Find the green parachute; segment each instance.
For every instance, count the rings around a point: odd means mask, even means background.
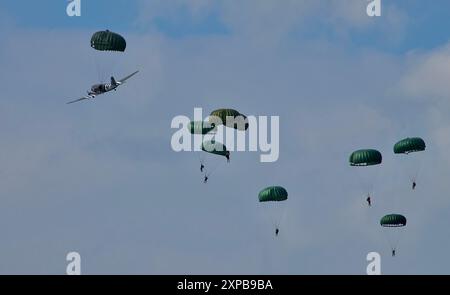
[[[401,227],[406,226],[407,220],[403,215],[397,214],[390,214],[383,217],[382,217],[380,221],[380,225],[383,227]]]
[[[356,177],[359,181],[361,186],[366,192],[366,199],[370,207],[370,203],[373,196],[374,188],[380,173],[378,164],[379,166],[382,162],[382,154],[378,150],[372,149],[362,149],[354,151],[350,156],[349,159],[350,166],[357,167],[365,167],[362,169],[357,169]]]
[[[113,51],[124,52],[126,48],[126,40],[120,35],[116,33],[107,30],[105,31],[100,31],[93,34],[91,38],[91,47],[96,50],[103,51]]]
[[[199,153],[199,159],[201,166],[201,171],[205,173],[205,177],[204,181],[206,182],[210,175],[211,175],[225,162],[217,156],[222,156],[226,158],[228,163],[230,160],[230,153],[227,149],[225,145],[212,139],[213,140],[208,140],[203,142],[201,146],[201,150],[206,153]]]
[[[412,183],[412,189],[414,190],[416,186],[416,181],[418,177],[419,172],[423,155],[417,152],[425,151],[426,147],[425,141],[421,138],[417,137],[411,138],[406,138],[399,141],[394,145],[393,150],[395,154],[403,155],[407,155],[411,153],[418,153],[414,157],[401,159],[403,162],[401,166],[406,170],[406,173]]]
[[[209,122],[197,121],[191,121],[189,125],[189,129],[190,133],[195,134],[199,134],[203,135],[207,134],[215,129],[215,124],[210,124]]]
[[[361,149],[363,150],[358,150],[354,152],[350,155],[349,161],[351,166],[368,166],[377,165],[382,163],[382,155],[379,151],[372,149]]]
[[[271,202],[271,201],[275,202],[284,201],[288,199],[288,193],[286,189],[280,186],[272,186],[266,188],[260,192],[258,196],[259,200],[259,202]]]
[[[271,222],[275,229],[275,235],[278,236],[280,226],[284,217],[285,217],[287,206],[288,192],[284,187],[278,186],[271,186],[266,188],[259,192],[258,197],[259,201],[261,204],[261,210],[264,210],[264,214]]]
[[[398,214],[389,214],[382,217],[380,221],[380,224],[383,229],[385,229],[385,234],[390,245],[392,253],[392,256],[395,256],[397,247],[402,233],[404,228],[406,227],[407,221],[406,217],[402,215]]]
[[[201,149],[206,152],[209,153],[216,155],[223,156],[227,157],[225,156],[229,155],[229,152],[224,144],[217,142],[214,140],[210,140],[202,143]]]
[[[413,137],[415,138],[406,138],[401,140],[395,144],[393,149],[395,154],[408,154],[414,152],[424,151],[426,149],[426,145],[424,140],[423,139],[418,137]]]
[[[117,64],[123,62],[124,53],[126,49],[127,45],[125,38],[118,34],[107,30],[105,31],[99,31],[95,33],[91,36],[90,45],[92,49],[92,54],[93,62],[95,63],[99,82],[104,82],[109,81],[110,77],[115,75],[115,69]]]
[[[209,122],[218,124],[220,123],[227,127],[233,128],[242,131],[248,130],[249,125],[247,117],[236,110],[232,109],[218,109],[211,112],[210,115]],[[216,121],[220,118],[220,122]]]

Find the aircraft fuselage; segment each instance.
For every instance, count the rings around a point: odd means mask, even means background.
[[[90,91],[87,93],[90,95],[98,95],[103,94],[110,91],[114,90],[120,85],[114,85],[110,83],[104,83],[102,84],[96,84],[92,86]]]

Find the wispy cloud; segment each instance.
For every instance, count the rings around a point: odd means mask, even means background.
[[[433,262],[442,253],[446,253],[450,239],[441,236],[447,225],[439,211],[448,209],[446,176],[449,169],[445,161],[449,143],[445,104],[434,99],[421,100],[419,110],[392,94],[394,88],[398,96],[433,96],[444,102],[448,90],[444,81],[447,47],[424,53],[406,56],[387,53],[377,48],[362,48],[344,37],[339,43],[325,34],[313,39],[291,38],[293,29],[315,30],[303,25],[316,18],[330,30],[357,30],[370,33],[375,25],[360,15],[359,4],[348,10],[337,1],[285,1],[283,5],[273,1],[238,2],[234,1],[142,1],[141,25],[147,25],[156,18],[176,19],[181,10],[200,22],[213,12],[231,30],[230,34],[189,35],[184,38],[172,38],[156,30],[126,34],[129,48],[114,74],[120,76],[136,69],[142,70],[137,77],[115,93],[83,104],[67,106],[66,101],[79,95],[97,79],[89,45],[90,30],[60,30],[24,29],[10,23],[0,51],[2,96],[0,100],[1,134],[1,190],[0,225],[4,223],[0,273],[61,273],[65,267],[65,253],[78,249],[86,261],[85,273],[364,273],[367,251],[387,251],[388,246],[379,235],[379,219],[385,212],[402,209],[411,221],[395,267],[389,261],[384,272],[419,273],[445,270],[440,263],[431,266],[423,252],[430,241],[439,237],[440,243],[433,248]],[[238,153],[212,176],[208,185],[202,184],[196,155],[175,153],[170,149],[171,119],[178,114],[191,115],[196,106],[210,110],[228,105],[250,115],[280,115],[281,147],[279,162],[268,165],[260,164],[256,154]],[[393,142],[406,133],[402,123],[409,122],[408,130],[421,130],[429,143],[417,191],[411,194],[408,180],[391,151]],[[373,208],[367,210],[355,173],[347,164],[349,152],[360,147],[376,147],[385,155]],[[260,209],[256,195],[262,187],[280,183],[289,190],[287,215],[279,239],[273,239],[273,228]],[[410,257],[414,257],[417,263],[411,267]]]

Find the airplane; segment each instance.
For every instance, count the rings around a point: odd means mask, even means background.
[[[137,71],[118,81],[116,81],[114,77],[111,77],[111,82],[109,83],[96,84],[92,86],[90,91],[87,92],[87,96],[68,102],[66,104],[70,104],[84,100],[91,99],[92,99],[99,95],[109,92],[113,90],[116,91],[119,86],[123,84],[129,79],[138,73],[140,71]]]

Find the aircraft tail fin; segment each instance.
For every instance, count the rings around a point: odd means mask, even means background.
[[[115,79],[114,77],[111,77],[111,85],[119,85],[119,84]]]

